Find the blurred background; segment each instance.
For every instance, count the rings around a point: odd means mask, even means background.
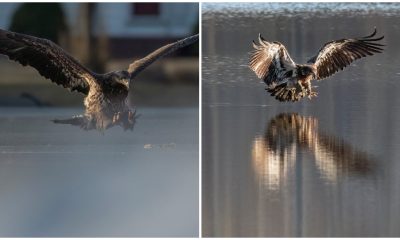
[[[160,47],[185,37],[198,33],[198,4],[184,3],[73,3],[2,3],[0,10],[0,28],[49,39],[58,44],[79,61],[93,70],[102,73],[126,68],[135,60],[145,56]],[[198,43],[179,51],[166,58],[159,61],[138,76],[136,81],[134,99],[137,104],[157,106],[158,105],[188,105],[192,106],[197,105],[198,93]],[[48,105],[76,105],[81,103],[82,97],[78,93],[76,98],[71,98],[68,92],[45,80],[31,68],[24,68],[16,63],[7,61],[6,57],[0,56],[0,71],[2,75],[0,82],[0,105],[29,105],[33,103],[27,95],[31,95],[36,99]],[[164,88],[166,84],[174,87]],[[21,98],[21,93],[26,93]]]
[[[96,131],[85,131],[75,126],[53,124],[52,119],[66,119],[84,113],[83,94],[70,92],[40,76],[36,70],[11,61],[0,55],[0,212],[0,237],[198,237],[199,204],[198,159],[199,154],[198,139],[199,126],[198,113],[198,45],[196,44],[158,61],[141,73],[136,80],[130,94],[139,116],[133,131],[125,131],[117,126],[102,132]],[[85,65],[99,72],[126,69],[131,62],[146,55],[167,43],[198,33],[198,3],[0,3],[0,28],[51,39]]]

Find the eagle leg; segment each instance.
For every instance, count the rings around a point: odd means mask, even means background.
[[[317,92],[312,90],[313,88],[317,88],[315,87],[311,87],[311,84],[309,84],[309,87],[307,89],[308,97],[310,100],[314,97],[317,97],[318,95],[318,93]]]
[[[312,87],[311,83],[307,81],[302,84],[302,87],[304,87],[306,95],[307,95],[310,100],[314,97],[317,97],[318,93],[317,92],[312,90],[312,89],[316,87]]]

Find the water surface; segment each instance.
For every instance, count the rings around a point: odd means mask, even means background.
[[[202,216],[203,236],[276,237],[400,237],[400,99],[399,95],[400,67],[400,49],[397,43],[400,36],[400,12],[395,4],[357,5],[347,8],[343,5],[300,4],[296,11],[272,4],[237,5],[231,6],[214,4],[203,4],[206,10],[203,16],[203,103],[203,144],[203,178]],[[266,39],[284,43],[295,62],[304,63],[318,51],[326,41],[348,37],[366,36],[372,32],[375,25],[379,34],[384,34],[387,46],[384,53],[357,61],[343,71],[326,80],[317,83],[319,96],[311,101],[307,99],[297,103],[280,103],[268,95],[263,84],[247,66],[252,42],[260,31]]]
[[[44,108],[2,107],[0,111],[0,212],[0,237],[153,237],[178,236],[193,237],[198,235],[198,108],[138,108],[139,117],[133,131],[124,131],[118,126],[105,131],[85,131],[75,126],[54,124],[50,120],[57,118],[66,118],[82,113],[84,109],[70,108]]]

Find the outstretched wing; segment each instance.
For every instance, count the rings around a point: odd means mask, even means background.
[[[41,75],[55,83],[73,91],[77,91],[82,93],[87,94],[89,90],[89,83],[95,80],[92,72],[83,66],[76,60],[69,55],[61,48],[51,41],[27,35],[16,33],[0,29],[0,54],[7,55],[10,59],[18,62],[24,66],[30,65],[37,70]]]
[[[276,84],[279,84],[283,82],[288,78],[292,76],[296,67],[296,65],[289,55],[285,47],[281,43],[277,42],[268,42],[264,40],[260,33],[258,39],[260,44],[256,44],[253,40],[253,46],[255,50],[251,55],[250,59],[249,66],[256,74],[260,79],[263,79],[266,84],[270,87]]]
[[[128,71],[130,74],[132,79],[138,74],[154,62],[159,59],[179,49],[192,44],[198,41],[199,37],[199,35],[197,34],[180,40],[176,42],[166,45],[156,50],[150,54],[143,58],[135,61],[129,66]]]
[[[314,63],[317,70],[317,79],[322,79],[330,76],[349,65],[354,61],[363,57],[376,53],[380,53],[383,51],[382,47],[386,46],[376,42],[382,40],[385,36],[373,38],[376,34],[376,27],[374,31],[371,35],[365,37],[352,39],[344,39],[332,41],[325,44],[320,50],[317,55],[310,59],[307,63]]]

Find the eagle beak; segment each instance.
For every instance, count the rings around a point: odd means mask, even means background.
[[[119,84],[120,83],[124,85],[128,88],[129,88],[129,83],[130,83],[129,79],[123,79],[119,80]]]
[[[317,75],[314,71],[312,75],[313,77],[313,79],[317,79]]]

